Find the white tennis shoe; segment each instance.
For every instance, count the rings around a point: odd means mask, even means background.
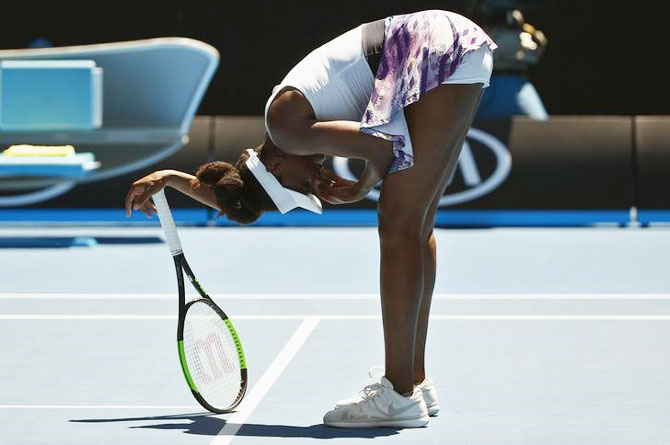
[[[368,373],[371,380],[362,390],[350,397],[336,402],[336,408],[342,408],[357,403],[362,400],[366,394],[377,389],[384,374],[384,368],[380,366],[375,366],[370,369]],[[429,416],[434,416],[438,413],[440,408],[437,393],[432,379],[427,378],[420,384],[414,386],[421,389],[425,403],[426,403]]]
[[[435,416],[439,412],[440,408],[438,400],[437,392],[433,382],[431,378],[426,378],[421,384],[414,386],[421,390],[423,395],[424,400],[427,406],[427,410],[430,417]]]
[[[324,424],[328,426],[350,428],[371,428],[380,427],[411,428],[422,427],[428,424],[429,418],[422,391],[418,387],[414,387],[412,395],[408,397],[403,396],[395,391],[391,382],[383,376],[379,383],[366,386],[360,401],[345,406],[337,407],[324,415]]]

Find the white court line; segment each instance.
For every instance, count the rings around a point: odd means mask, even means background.
[[[84,409],[88,410],[105,409],[181,409],[179,410],[188,409],[196,409],[203,410],[199,405],[0,405],[0,409]]]
[[[670,300],[670,293],[472,293],[456,293],[452,294],[433,294],[433,300],[489,300],[493,299],[508,300],[534,300],[550,299],[585,300]],[[176,293],[0,293],[0,299],[37,300],[173,300],[177,298]],[[315,293],[287,294],[251,293],[245,294],[234,293],[230,294],[210,294],[213,298],[221,300],[358,300],[379,300],[379,294],[363,293],[359,294],[351,293]],[[194,298],[198,295],[187,295],[187,298]]]
[[[0,314],[0,320],[85,320],[165,320],[176,320],[178,315],[161,315],[139,314],[54,314]]]
[[[238,408],[227,420],[224,426],[209,445],[222,445],[229,444],[237,433],[240,428],[246,421],[260,401],[271,387],[299,350],[320,321],[319,317],[307,316],[291,337],[268,368],[241,403]]]
[[[477,321],[541,321],[545,320],[550,321],[590,320],[597,321],[670,321],[670,315],[553,315],[549,314],[525,315],[508,314],[510,315],[431,315],[430,320]],[[94,320],[104,320],[111,321],[126,320],[133,321],[142,320],[146,321],[157,320],[177,320],[176,315],[165,315],[121,314],[116,315],[102,314],[0,314],[0,320],[67,320],[71,321]],[[231,317],[232,320],[268,321],[304,320],[310,318],[314,318],[322,320],[340,320],[345,321],[368,320],[381,320],[381,314],[360,315],[356,314],[332,315],[325,314],[321,315],[313,314],[281,315],[245,314]]]

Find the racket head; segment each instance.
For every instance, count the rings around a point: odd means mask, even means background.
[[[226,413],[232,411],[243,399],[247,385],[247,373],[243,350],[235,329],[225,313],[207,296],[188,302],[181,316],[178,333],[178,346],[181,366],[194,398],[206,409],[216,413]]]

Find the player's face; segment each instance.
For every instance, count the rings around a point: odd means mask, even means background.
[[[283,156],[277,158],[274,162],[270,162],[271,165],[270,170],[284,187],[303,193],[316,193],[319,179],[323,177],[323,163],[325,159],[325,155],[320,155],[300,156],[284,153]]]

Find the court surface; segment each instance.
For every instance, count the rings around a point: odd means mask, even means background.
[[[245,349],[251,383],[245,399],[234,414],[209,415],[192,399],[179,366],[175,339],[177,305],[174,266],[159,228],[0,228],[0,416],[0,444],[181,444],[368,443],[427,444],[670,444],[670,272],[670,230],[662,228],[506,229],[437,230],[438,272],[428,342],[427,371],[436,383],[442,409],[425,429],[338,429],[323,427],[322,416],[337,400],[353,394],[367,382],[368,367],[384,364],[378,288],[378,242],[375,228],[180,228],[185,253],[199,280],[234,321]],[[10,246],[47,243],[55,247],[16,248]]]

